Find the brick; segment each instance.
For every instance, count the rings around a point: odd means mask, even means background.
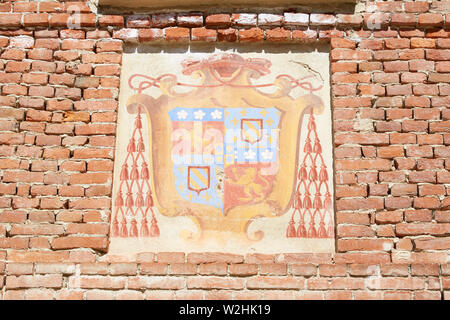
[[[18,27],[20,26],[21,14],[17,13],[0,13],[0,25],[3,27]]]
[[[317,39],[317,31],[309,29],[305,30],[292,30],[292,39],[296,41],[305,42],[312,41]]]
[[[429,98],[425,97],[421,97],[409,96],[405,98],[405,106],[408,107],[419,107],[426,108],[430,106],[430,102]]]
[[[320,276],[327,277],[345,276],[347,273],[347,265],[343,264],[344,265],[331,265],[325,264],[323,265],[319,265],[319,272]]]
[[[429,3],[425,1],[417,1],[415,2],[408,2],[404,3],[404,7],[406,12],[420,13],[421,12],[427,12],[429,8]]]
[[[69,201],[69,208],[72,209],[102,209],[110,206],[110,199],[102,198],[96,198],[92,199],[85,199],[73,200]],[[62,241],[67,244],[70,245],[70,239],[66,240]],[[82,239],[79,240],[82,241]]]
[[[100,17],[99,16],[98,21],[99,25],[103,27],[114,26],[119,27],[123,27],[124,25],[124,20],[123,16],[119,15],[104,15]]]
[[[262,29],[258,28],[251,28],[249,29],[243,29],[239,30],[239,41],[242,42],[251,42],[260,41],[264,39],[264,32]]]
[[[348,197],[363,197],[367,196],[367,188],[363,186],[337,186],[336,191],[336,196],[337,198]]]
[[[203,17],[202,13],[198,12],[191,12],[189,13],[182,13],[177,15],[177,25],[181,27],[186,27],[190,28],[197,27],[201,27],[203,24]]]
[[[400,289],[411,290],[424,289],[425,283],[424,279],[416,278],[407,278],[391,277],[389,278],[373,279],[373,281],[369,281],[368,286],[371,289]]]
[[[231,19],[232,24],[236,26],[243,27],[256,26],[257,20],[257,15],[255,14],[250,14],[242,13],[240,14],[232,14]]]
[[[113,263],[109,265],[109,273],[112,275],[136,275],[137,271],[137,264],[133,263]]]
[[[185,279],[178,277],[159,276],[145,277],[134,277],[128,278],[128,288],[131,289],[180,289],[184,288]]]
[[[287,273],[287,265],[283,263],[264,263],[260,265],[260,275],[279,275],[277,276],[286,275]]]
[[[418,59],[414,59],[409,61],[410,69],[410,71],[433,71],[435,67],[435,62]]]
[[[363,17],[361,15],[357,14],[337,14],[337,18],[336,25],[339,26],[350,26],[357,27],[361,26],[363,21]]]
[[[192,32],[192,40],[195,41],[200,41],[213,42],[217,40],[217,34],[216,30],[209,29],[205,28],[193,28],[191,32]]]
[[[406,50],[399,51],[399,56],[398,58],[402,60],[422,59],[426,58],[425,57],[425,53],[423,49],[404,49]]]
[[[415,198],[414,203],[414,207],[419,208],[439,208],[441,204],[440,203],[439,199],[438,199],[434,197],[423,197],[421,198]]]
[[[411,48],[435,48],[436,46],[436,40],[432,39],[420,38],[411,38]]]
[[[389,253],[339,253],[334,256],[334,263],[353,263],[372,264],[385,263],[390,261],[390,257]]]
[[[388,24],[389,20],[389,15],[379,12],[375,12],[377,13],[368,13],[364,14],[364,25],[370,30],[378,30],[383,28]]]
[[[43,27],[48,26],[49,22],[49,17],[47,13],[29,13],[31,14],[26,14],[23,19],[23,23],[25,27]]]
[[[256,275],[258,272],[258,265],[254,264],[230,264],[229,269],[230,275],[237,276],[247,276]]]
[[[431,49],[427,49],[426,52],[426,56],[427,60],[448,61],[450,58],[450,51],[448,50]]]
[[[396,233],[401,236],[412,235],[417,235],[426,234],[435,235],[444,234],[448,232],[448,228],[450,228],[450,225],[446,224],[427,223],[415,224],[403,223],[396,225]]]
[[[336,160],[336,168],[339,170],[365,170],[370,169],[384,171],[389,171],[391,168],[391,162],[386,159],[382,159],[372,160],[363,159],[359,160]]]
[[[371,59],[371,55],[370,51],[364,50],[341,49],[340,49],[333,49],[331,52],[331,58],[333,61],[338,60],[369,60]]]
[[[231,24],[231,18],[229,14],[212,14],[205,17],[205,23],[206,27],[210,27],[225,28],[229,27]]]
[[[103,250],[107,248],[108,243],[106,237],[81,237],[69,236],[71,237],[66,237],[54,238],[51,243],[53,249],[59,250],[59,249],[82,248],[90,248],[94,249]]]
[[[338,240],[338,252],[353,251],[389,251],[393,248],[393,244],[392,240],[376,239],[354,239],[348,240],[344,239],[342,240]]]
[[[139,42],[148,42],[153,41],[160,40],[164,38],[164,31],[160,29],[152,28],[154,29],[140,29],[138,30],[138,34]],[[97,46],[97,50],[98,52],[98,48]],[[101,49],[104,50],[106,49]]]
[[[36,275],[32,276],[28,275],[22,275],[20,276],[10,276],[6,277],[6,288],[10,289],[21,288],[46,287],[47,288],[62,288],[62,275]]]
[[[203,263],[199,265],[199,274],[202,275],[226,275],[227,273],[227,268],[228,268],[226,263],[218,263],[212,262],[214,263]]]
[[[417,21],[417,17],[413,14],[403,13],[393,13],[391,16],[391,25],[393,26],[397,26],[402,27],[409,26],[413,27],[415,26]]]
[[[248,279],[246,285],[248,289],[303,289],[305,286],[305,280],[301,278],[272,277],[267,276],[263,277],[257,277]]]
[[[290,264],[289,266],[290,272],[292,275],[303,276],[312,276],[317,274],[317,268],[315,265],[311,264]]]
[[[243,256],[234,254],[219,253],[215,253],[211,252],[212,253],[189,253],[187,257],[187,261],[191,263],[242,263],[243,261]]]
[[[428,13],[418,14],[418,26],[421,27],[438,27],[443,25],[443,20],[444,22],[443,16],[440,14]]]
[[[189,41],[190,37],[190,31],[188,28],[176,27],[172,27],[170,28],[166,28],[165,31],[165,39],[168,41],[175,41],[180,42],[185,41]]]
[[[269,41],[287,41],[291,39],[291,33],[289,30],[281,28],[277,28],[273,29],[270,29],[266,31],[266,39]]]
[[[151,23],[150,16],[144,15],[132,15],[127,17],[126,26],[128,28],[143,28],[150,27],[151,25]],[[123,25],[123,20],[122,23]]]
[[[156,14],[152,15],[152,26],[156,28],[164,28],[174,26],[176,25],[176,18],[175,14],[168,13],[170,14]]]
[[[410,40],[408,39],[402,38],[404,39],[386,39],[385,42],[385,47],[388,49],[405,49],[410,48]]]
[[[422,240],[418,239],[414,241],[416,249],[419,250],[448,250],[450,247],[450,242],[448,238],[438,238],[436,239],[426,239]]]

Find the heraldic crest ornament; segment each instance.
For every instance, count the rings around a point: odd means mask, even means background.
[[[221,244],[232,238],[244,243],[258,242],[265,237],[264,231],[249,227],[256,221],[263,218],[269,219],[289,214],[290,219],[280,237],[289,238],[334,238],[334,229],[330,180],[332,176],[324,161],[315,118],[323,114],[324,102],[315,94],[322,86],[312,87],[310,76],[297,79],[285,73],[272,77],[273,81],[264,82],[265,76],[271,74],[272,61],[262,58],[247,58],[235,53],[215,53],[200,59],[185,59],[181,64],[182,74],[191,78],[192,82],[181,82],[176,74],[166,73],[155,77],[135,72],[127,77],[127,84],[134,93],[126,102],[127,113],[135,115],[134,127],[130,126],[126,158],[120,168],[119,187],[115,194],[111,227],[112,237],[159,237],[166,226],[161,226],[158,217],[187,217],[196,225],[196,231],[184,229],[179,236],[187,241],[201,243],[213,240]],[[160,95],[155,97],[146,93],[147,88],[159,89]],[[291,95],[293,89],[301,90],[305,93],[295,98]],[[142,134],[143,121],[148,129],[148,137]]]

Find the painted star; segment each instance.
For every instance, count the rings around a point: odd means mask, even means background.
[[[202,118],[206,115],[202,110],[198,110],[194,112],[194,118],[200,120],[204,119]]]
[[[221,119],[222,117],[222,112],[216,109],[217,110],[215,110],[212,112],[211,113],[212,118],[215,119]]]
[[[270,149],[266,149],[262,154],[263,158],[267,160],[272,158],[273,154],[274,153],[268,150]]]
[[[245,159],[251,160],[255,158],[256,154],[256,152],[255,152],[251,149],[246,152],[244,152],[244,155]]]
[[[186,119],[186,118],[188,114],[185,110],[180,110],[182,111],[177,112],[177,115],[178,119]]]

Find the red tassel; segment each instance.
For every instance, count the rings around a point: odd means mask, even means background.
[[[132,193],[130,192],[127,193],[126,203],[126,207],[130,208],[134,205],[133,196],[132,198]]]
[[[328,179],[328,174],[325,166],[322,165],[319,175],[319,181],[324,182],[326,182]]]
[[[144,162],[141,167],[142,167],[141,172],[141,179],[144,180],[148,180],[149,178],[149,170],[147,165],[146,162]]]
[[[324,208],[327,210],[331,210],[332,206],[332,203],[331,198],[329,193],[328,192],[325,196],[324,204]]]
[[[297,192],[294,200],[294,208],[297,209],[301,209],[302,207],[301,194]]]
[[[137,169],[137,167],[135,163],[133,163],[131,173],[131,180],[138,180],[139,178],[139,173]]]
[[[298,177],[300,181],[306,181],[307,177],[307,173],[305,165],[302,165],[299,171],[299,177]]]
[[[136,201],[135,203],[136,207],[142,208],[145,204],[143,196],[141,191],[139,191],[137,195]]]
[[[310,122],[309,120],[308,127],[309,131],[314,131],[316,130],[316,126],[313,115],[312,111],[311,110]]]
[[[305,228],[304,225],[303,221],[300,221],[299,228],[298,226],[297,233],[297,237],[301,238],[305,238],[307,237],[307,233]]]
[[[286,233],[286,237],[289,238],[296,237],[296,233],[294,221],[295,220],[291,219],[288,226]]]
[[[127,165],[125,162],[122,167],[122,169],[120,174],[120,178],[121,182],[123,180],[128,180],[128,170]]]
[[[318,193],[316,193],[313,204],[313,207],[316,209],[322,209],[322,202],[320,196],[320,194]]]
[[[138,142],[137,147],[137,151],[139,152],[143,152],[145,151],[145,147],[142,137],[141,137]]]
[[[312,148],[311,143],[309,138],[307,138],[304,148],[304,152],[306,153],[310,153],[312,152]]]
[[[150,192],[148,192],[145,200],[145,206],[148,207],[153,207],[154,203],[153,205],[153,200],[152,196]]]
[[[308,232],[308,238],[317,238],[317,232],[314,226],[314,223],[312,222],[311,221],[310,226]]]
[[[313,151],[315,153],[320,153],[322,152],[322,148],[320,142],[316,139],[314,144]]]
[[[138,236],[137,223],[135,219],[133,218],[131,222],[130,235],[130,237],[136,237]]]
[[[121,237],[128,237],[128,233],[127,226],[125,218],[122,219],[120,234]]]
[[[319,226],[319,230],[318,234],[319,238],[327,238],[328,235],[327,234],[324,223],[325,222],[321,221]]]
[[[150,236],[153,237],[159,237],[160,233],[159,226],[158,228],[157,219],[156,221],[155,217],[152,217],[151,225],[150,230]]]
[[[308,177],[310,181],[316,181],[317,179],[317,174],[316,167],[314,166],[312,166],[309,173],[309,177]]]
[[[133,137],[132,137],[129,142],[128,147],[127,145],[127,150],[130,154],[131,153],[136,151],[135,145],[135,141]]]
[[[328,237],[333,238],[334,236],[334,229],[332,225],[329,225],[328,228],[328,232],[327,230]]]
[[[119,191],[116,197],[115,204],[115,206],[119,207],[123,206],[124,202],[123,201],[122,193],[123,192]]]
[[[138,114],[136,118],[135,124],[135,128],[140,129],[142,128],[142,124],[140,116],[140,114]]]
[[[148,237],[149,235],[148,223],[146,218],[145,216],[141,222],[140,236],[143,237]]]
[[[310,209],[312,208],[312,204],[311,199],[309,195],[310,194],[306,194],[303,200],[303,207],[306,209]]]
[[[119,224],[117,218],[118,217],[115,217],[113,222],[112,229],[112,236],[114,237],[118,237],[119,235]]]

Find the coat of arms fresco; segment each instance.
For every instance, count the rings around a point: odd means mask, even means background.
[[[119,110],[119,118],[113,194],[110,252],[117,253],[171,251],[206,251],[239,253],[262,252],[328,252],[334,250],[334,229],[331,133],[327,54],[315,51],[306,53],[245,53],[217,50],[213,53],[140,53],[124,54]]]

